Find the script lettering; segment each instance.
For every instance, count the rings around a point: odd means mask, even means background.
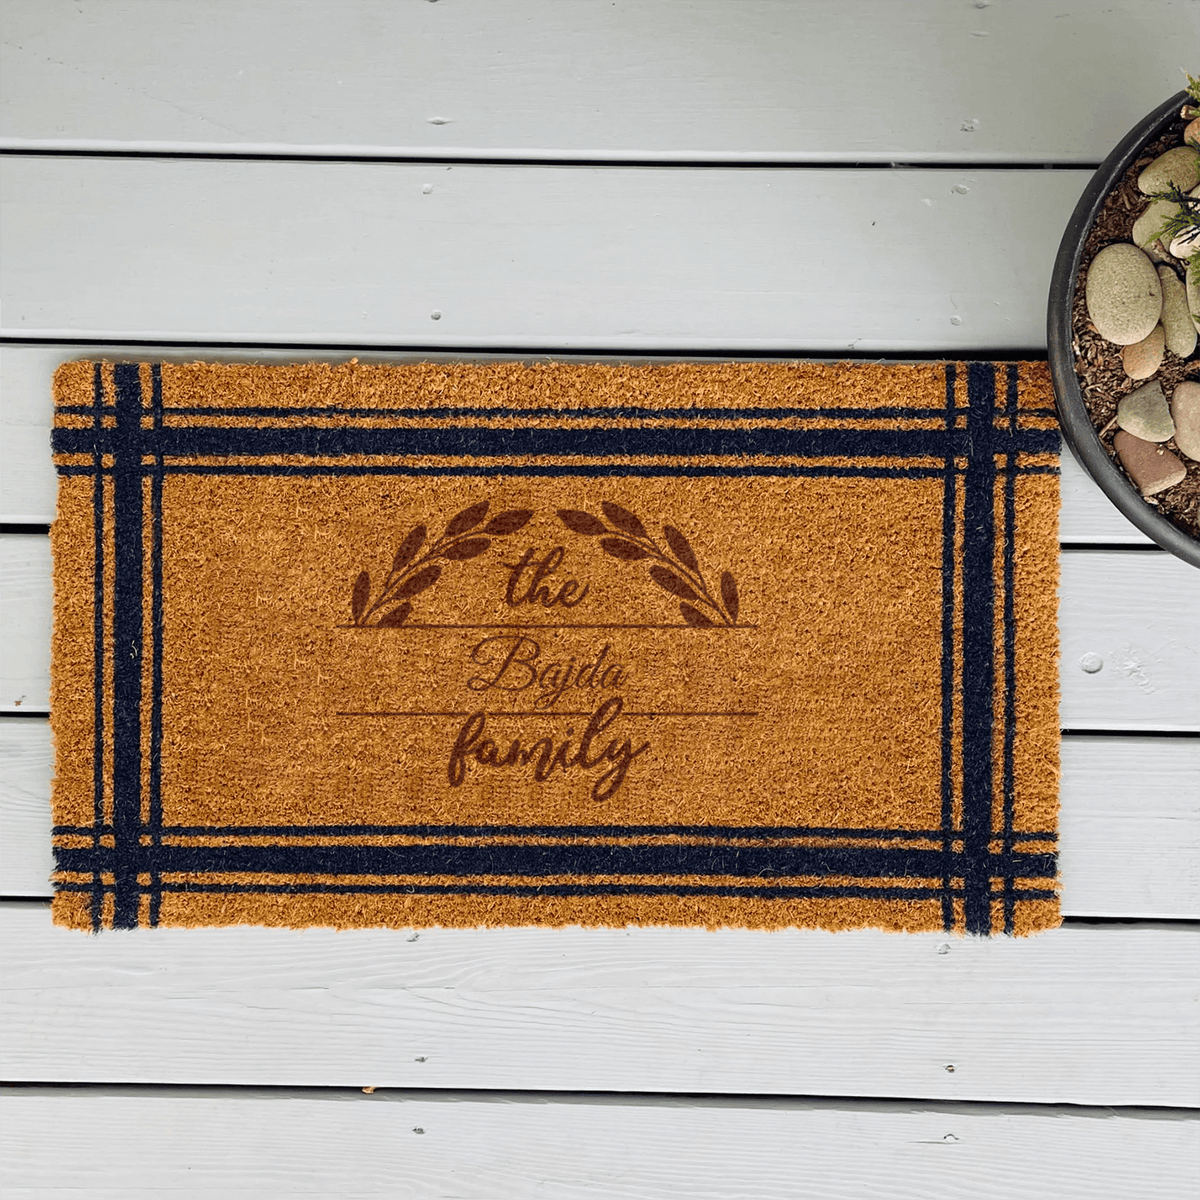
[[[590,586],[585,584],[576,596],[579,585],[576,579],[568,579],[563,582],[556,593],[552,595],[550,589],[543,581],[556,571],[565,556],[565,547],[555,546],[539,561],[535,562],[536,548],[528,548],[517,562],[502,564],[510,571],[505,594],[506,603],[511,607],[535,603],[546,609],[559,605],[569,608],[577,606],[587,596]],[[528,568],[529,576],[522,593],[519,589]]]
[[[478,666],[488,668],[487,672],[471,676],[467,682],[468,689],[477,692],[495,690],[514,692],[537,688],[534,708],[551,709],[569,688],[607,690],[619,688],[628,679],[628,670],[620,663],[609,659],[611,645],[606,643],[593,658],[578,664],[575,655],[563,661],[542,662],[541,645],[535,639],[522,635],[499,635],[482,639],[471,651],[470,660]]]
[[[519,738],[512,738],[506,750],[486,734],[488,715],[481,710],[471,714],[460,728],[450,752],[447,771],[450,785],[457,788],[466,781],[469,761],[485,768],[502,769],[533,766],[534,779],[540,783],[546,782],[557,767],[565,774],[576,768],[588,770],[611,763],[593,782],[591,793],[593,800],[604,801],[613,796],[623,783],[632,762],[650,748],[650,742],[642,742],[635,750],[632,739],[611,738],[603,749],[592,750],[600,736],[618,720],[624,707],[623,698],[619,695],[608,698],[592,713],[577,746],[571,747],[572,726],[567,728],[567,737],[556,746],[551,737],[538,738],[526,746]]]

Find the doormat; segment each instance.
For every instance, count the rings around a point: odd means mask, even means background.
[[[372,365],[347,365],[67,364],[56,374],[53,670],[55,921],[81,929],[244,924],[347,927],[676,925],[1024,933],[1056,925],[1058,439],[1045,364]]]

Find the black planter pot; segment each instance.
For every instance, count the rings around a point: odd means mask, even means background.
[[[1200,541],[1184,532],[1147,503],[1104,448],[1089,416],[1075,370],[1071,317],[1077,277],[1085,240],[1108,193],[1114,188],[1145,146],[1168,131],[1179,118],[1179,109],[1190,100],[1186,92],[1180,92],[1139,122],[1110,153],[1089,182],[1070,219],[1056,257],[1050,287],[1048,313],[1048,357],[1062,433],[1072,451],[1098,485],[1125,516],[1157,544],[1194,566],[1200,567]]]

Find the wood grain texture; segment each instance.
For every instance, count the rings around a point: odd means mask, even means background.
[[[1200,573],[1163,552],[1075,551],[1063,552],[1059,622],[1062,643],[1060,716],[1063,728],[1159,732],[1200,730],[1200,629],[1194,617],[1200,609]],[[0,645],[4,666],[0,681],[0,711],[46,711],[48,707],[51,594],[49,538],[32,535],[0,535],[0,594],[4,599],[5,624],[0,629]],[[1098,652],[1105,663],[1102,671],[1090,675],[1079,666],[1082,655]],[[1153,605],[1142,601],[1146,595],[1154,596]]]
[[[300,1195],[378,1200],[535,1200],[960,1200],[1028,1200],[1034,1170],[1038,1195],[1080,1200],[1181,1200],[1200,1183],[1200,1125],[1179,1113],[1004,1106],[639,1098],[411,1093],[99,1088],[52,1090],[0,1089],[4,1114],[2,1179],[7,1200],[162,1200],[247,1200]]]
[[[49,896],[52,891],[49,878],[54,866],[51,839],[50,785],[54,767],[54,747],[48,720],[0,718],[0,896]]]
[[[1067,736],[1063,746],[1060,839],[1064,916],[1200,919],[1200,740],[1156,738],[1083,738]],[[0,720],[0,896],[49,897],[53,861],[50,845],[50,777],[53,767],[53,749],[47,720]]]
[[[57,365],[80,359],[191,361],[251,361],[264,364],[309,361],[343,362],[354,356],[364,362],[398,362],[436,359],[484,361],[493,356],[463,356],[371,351],[329,353],[315,350],[307,355],[252,347],[235,353],[219,348],[182,351],[169,345],[148,347],[26,344],[0,347],[0,520],[7,522],[48,524],[54,519],[56,479],[50,456],[52,376]],[[1119,512],[1092,481],[1066,449],[1062,455],[1060,537],[1066,543],[1148,544],[1148,539]],[[636,360],[637,356],[626,355],[620,361]]]
[[[1063,738],[1059,841],[1064,914],[1074,916],[1200,918],[1200,740],[1153,737],[1067,737]]]
[[[6,161],[0,189],[3,199],[3,333],[19,337],[169,341],[494,349],[817,353],[1006,352],[1043,347],[1049,273],[1063,229],[1090,173],[1072,170],[879,170],[624,168],[16,156]]]
[[[1165,552],[1065,551],[1061,559],[1060,595],[1061,681],[1060,720],[1064,730],[1200,731],[1200,572]],[[1099,654],[1103,667],[1094,673],[1082,669],[1082,658],[1087,654]],[[1153,725],[1143,721],[1153,711]]]
[[[736,0],[692,0],[686,5],[581,0],[547,5],[536,0],[443,0],[436,4],[343,0],[6,0],[1,135],[8,146],[474,157],[875,162],[910,161],[1099,162],[1126,129],[1184,85],[1179,63],[1200,40],[1200,11],[1188,0],[1119,0],[1099,8],[1088,0],[1010,0],[994,5],[973,0]]]
[[[561,929],[294,931],[241,927],[88,935],[51,926],[46,907],[12,902],[0,905],[0,939],[5,963],[0,1009],[6,1032],[0,1062],[7,1081],[197,1083],[784,1094],[1187,1106],[1200,1102],[1200,926],[1072,926],[1031,938],[985,940],[926,935],[684,929]]]
[[[1059,528],[1060,541],[1066,544],[1118,545],[1150,545],[1150,540],[1119,511],[1082,467],[1069,447],[1064,443],[1061,450],[1060,469],[1061,506]]]
[[[49,637],[51,617],[50,547],[46,536],[0,535],[0,712],[47,711],[49,690]]]

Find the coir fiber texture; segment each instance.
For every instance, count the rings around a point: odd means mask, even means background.
[[[54,655],[56,921],[82,929],[235,924],[364,926],[636,924],[1026,933],[1056,924],[1058,437],[1043,364],[816,365],[812,364],[264,366],[70,363],[57,373]]]

